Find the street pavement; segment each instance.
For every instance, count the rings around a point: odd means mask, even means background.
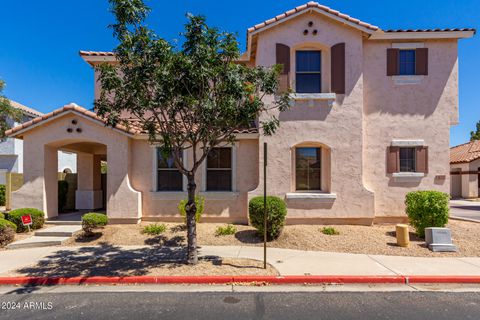
[[[480,202],[475,201],[459,200],[450,200],[450,217],[456,217],[465,219],[474,220],[480,222]]]
[[[0,295],[0,319],[68,319],[72,320],[81,319],[129,319],[230,319],[272,319],[276,320],[291,319],[404,319],[414,320],[421,319],[451,320],[456,319],[479,319],[480,311],[480,293],[476,292],[305,292],[141,292],[74,292],[66,294],[62,293],[13,293]]]

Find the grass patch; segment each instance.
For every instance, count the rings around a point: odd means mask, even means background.
[[[224,226],[220,226],[216,228],[215,235],[217,236],[232,235],[236,233],[237,232],[237,228],[233,225],[229,225],[231,224]]]
[[[323,227],[321,230],[322,233],[326,235],[338,235],[341,233],[333,227]]]
[[[157,235],[161,234],[165,232],[167,228],[165,224],[158,224],[154,223],[156,224],[151,224],[144,227],[142,231],[144,233],[151,235]]]

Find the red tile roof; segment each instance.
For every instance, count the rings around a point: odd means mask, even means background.
[[[457,146],[450,149],[450,164],[457,163],[468,163],[478,159],[480,159],[480,140],[474,141]]]
[[[100,117],[95,113],[77,105],[73,103],[70,104],[38,117],[6,131],[6,136],[14,136],[20,132],[31,127],[58,115],[63,113],[72,112],[72,111],[88,117],[94,120],[100,121],[105,124],[105,120]],[[117,124],[114,128],[126,133],[134,135],[143,135],[148,133],[143,129],[139,120],[128,118],[124,118],[125,124]],[[243,133],[258,133],[258,130],[253,124],[252,127],[240,129],[235,131],[236,134]]]
[[[326,13],[334,15],[346,21],[368,29],[372,31],[376,31],[379,30],[379,27],[370,24],[359,20],[350,16],[313,1],[306,3],[295,8],[285,12],[271,19],[267,20],[248,29],[248,33],[253,32],[263,28],[271,24],[282,20],[299,12],[314,8],[324,11]]]
[[[435,29],[395,29],[385,30],[384,32],[392,33],[405,32],[462,32],[471,31],[476,32],[476,29],[472,28],[447,28],[443,29],[437,28]]]
[[[82,56],[114,56],[114,54],[113,52],[95,51],[81,51],[78,53]]]
[[[11,100],[8,100],[10,101],[10,105],[15,108],[21,110],[28,115],[35,117],[41,116],[44,114],[42,113],[29,107],[23,105],[15,101]]]

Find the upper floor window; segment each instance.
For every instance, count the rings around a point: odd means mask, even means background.
[[[183,191],[183,177],[181,173],[175,165],[173,155],[173,153],[166,157],[163,153],[160,146],[157,150],[157,191]],[[183,162],[183,156],[181,153],[180,157]]]
[[[296,93],[321,93],[321,51],[296,51]]]
[[[402,75],[415,75],[416,73],[416,51],[414,50],[400,50],[399,53],[399,74]]]
[[[300,147],[295,149],[295,171],[296,191],[321,191],[321,148],[309,147]]]
[[[414,147],[403,147],[399,149],[400,172],[416,172],[416,148]]]
[[[232,191],[232,147],[219,147],[217,148],[213,148],[209,153],[207,157],[206,180],[206,191]]]

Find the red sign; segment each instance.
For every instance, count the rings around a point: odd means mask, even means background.
[[[32,225],[32,220],[31,215],[25,215],[21,216],[21,217],[23,225]]]

